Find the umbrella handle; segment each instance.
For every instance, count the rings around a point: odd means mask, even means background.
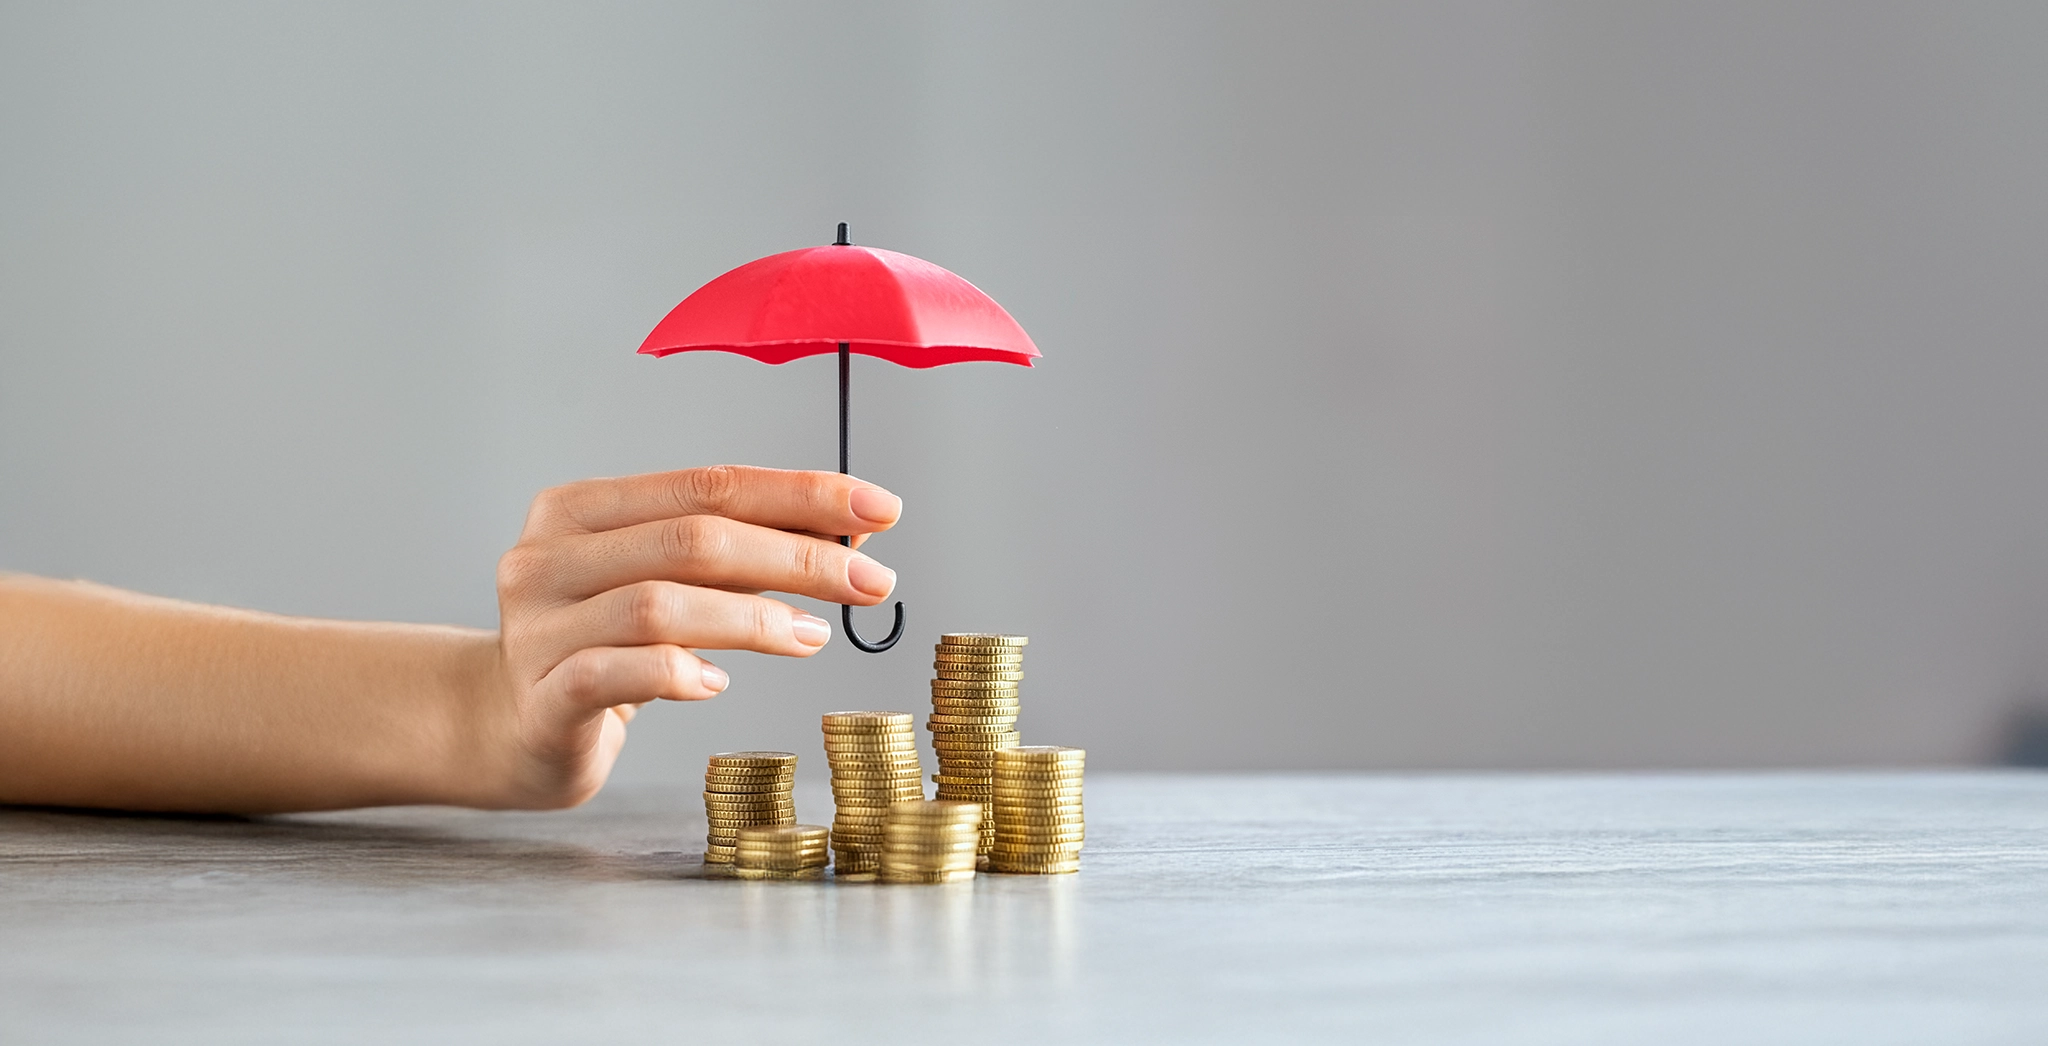
[[[886,651],[895,645],[901,637],[904,627],[904,610],[902,601],[897,601],[894,608],[894,623],[888,635],[878,642],[870,642],[865,640],[856,632],[851,614],[852,606],[842,605],[842,621],[844,633],[849,641],[860,650],[870,653],[878,653]],[[850,540],[843,537],[842,544]]]
[[[842,475],[848,474],[848,462],[850,359],[850,345],[846,342],[839,342],[839,470]],[[894,606],[894,624],[886,637],[878,642],[865,641],[856,631],[852,619],[850,606],[842,604],[842,623],[845,636],[859,650],[869,653],[881,653],[893,647],[901,637],[904,627],[904,604],[899,599]],[[846,224],[840,223],[838,239],[842,245],[846,242]],[[839,538],[843,546],[851,548],[851,537],[843,535]]]

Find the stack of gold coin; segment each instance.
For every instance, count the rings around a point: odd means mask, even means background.
[[[739,829],[732,872],[735,877],[745,879],[821,879],[827,860],[828,830],[820,825],[794,825],[752,826]]]
[[[822,723],[836,811],[830,842],[835,855],[835,875],[844,878],[872,877],[879,869],[887,815],[894,802],[923,799],[921,767],[915,745],[914,718],[907,712],[853,712],[826,713]]]
[[[1078,872],[1084,832],[1082,792],[1085,751],[1081,749],[1027,745],[997,752],[994,757],[993,804],[995,841],[989,864],[990,871],[1035,874]]]
[[[733,860],[739,829],[760,825],[794,825],[795,819],[793,788],[796,754],[783,752],[733,752],[712,755],[706,772],[705,799],[709,829],[705,859],[706,863],[729,863]]]
[[[972,879],[976,873],[976,857],[982,809],[979,803],[952,801],[911,801],[894,804],[889,810],[881,859],[881,881],[899,883],[946,883]]]
[[[984,804],[979,852],[985,860],[995,840],[989,808],[994,752],[1018,745],[1017,721],[1023,650],[1029,639],[1023,636],[974,633],[943,634],[936,650],[932,716],[928,722],[938,763],[936,796],[940,799],[971,801]]]

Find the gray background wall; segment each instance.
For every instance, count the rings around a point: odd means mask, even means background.
[[[1042,368],[857,366],[855,470],[907,497],[907,520],[874,551],[900,570],[916,636],[891,657],[834,648],[806,664],[735,654],[728,697],[639,719],[620,774],[666,777],[716,747],[810,745],[818,712],[845,705],[919,707],[933,633],[964,628],[1030,632],[1027,738],[1089,746],[1095,765],[1124,768],[1688,766],[1948,762],[1996,758],[2048,677],[2048,411],[2048,6],[1766,4],[230,5],[0,4],[0,566],[295,613],[492,624],[492,568],[536,489],[568,479],[726,461],[831,467],[833,365],[634,356],[643,333],[689,289],[748,258],[828,239],[832,223],[963,273],[1008,305],[1047,354]]]

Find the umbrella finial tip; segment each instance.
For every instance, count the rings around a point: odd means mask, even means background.
[[[837,228],[837,237],[834,245],[851,245],[848,236],[848,224],[845,222],[839,222]]]

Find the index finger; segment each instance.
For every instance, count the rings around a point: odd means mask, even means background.
[[[533,502],[522,540],[574,533],[594,533],[689,515],[716,515],[767,527],[833,536],[863,534],[887,529],[900,517],[901,500],[879,486],[838,473],[726,465],[617,478],[587,480],[546,490]]]

